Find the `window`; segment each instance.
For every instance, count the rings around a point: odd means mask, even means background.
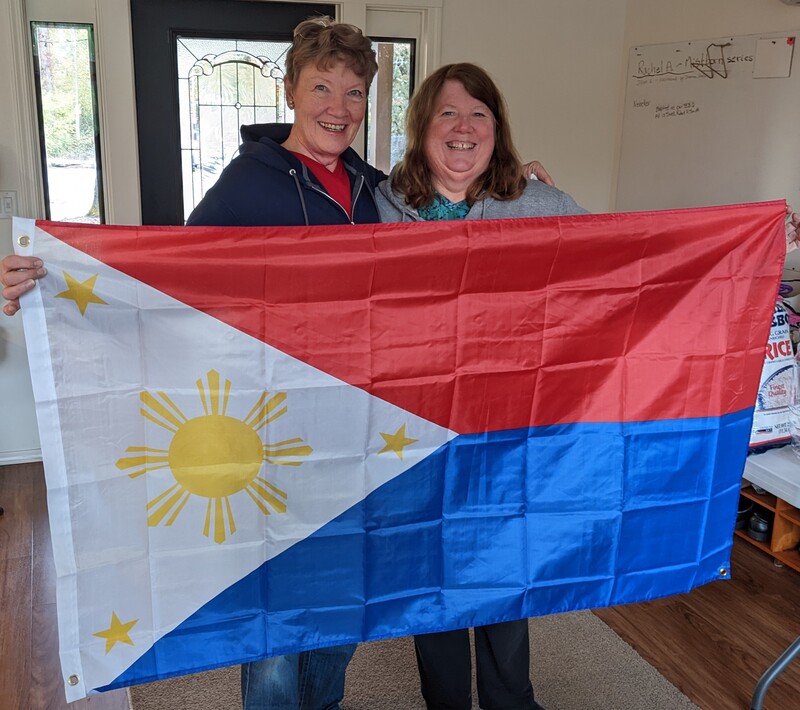
[[[88,24],[31,22],[33,55],[46,213],[48,220],[103,223],[104,218],[101,160],[100,155],[93,28]]]
[[[410,98],[413,92],[415,69],[414,62],[416,41],[412,39],[373,39],[378,61],[378,73],[371,87],[365,131],[365,152],[367,161],[387,173],[402,158],[405,148],[405,117]]]

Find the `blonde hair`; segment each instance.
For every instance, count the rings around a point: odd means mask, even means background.
[[[416,209],[428,204],[434,199],[433,176],[424,150],[425,136],[433,117],[439,95],[446,81],[457,80],[472,97],[486,104],[495,118],[495,147],[488,167],[468,188],[466,199],[470,205],[489,196],[502,201],[516,199],[522,194],[526,183],[518,155],[512,141],[507,108],[502,94],[486,71],[472,63],[457,63],[443,66],[426,78],[411,99],[406,118],[406,150],[392,177],[392,190],[404,196],[407,203]]]
[[[305,20],[295,27],[292,45],[286,56],[286,81],[295,84],[303,67],[311,64],[322,69],[328,69],[334,64],[341,62],[358,76],[364,80],[368,89],[378,69],[375,53],[369,38],[365,37],[359,28],[349,24],[336,22],[326,15]]]

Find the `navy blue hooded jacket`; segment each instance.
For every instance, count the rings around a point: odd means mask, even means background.
[[[343,208],[329,196],[319,182],[303,163],[280,145],[289,135],[291,124],[258,124],[241,127],[242,142],[240,153],[223,171],[218,180],[192,212],[185,224],[208,226],[287,226],[349,224],[351,220]],[[353,149],[349,148],[340,156],[351,183],[353,223],[376,223],[380,221],[373,190],[387,176],[362,160]]]

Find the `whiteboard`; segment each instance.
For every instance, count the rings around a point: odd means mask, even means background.
[[[800,67],[793,42],[800,30],[768,34],[730,37],[633,47],[629,55],[616,204],[617,211],[679,208],[778,199],[785,199],[800,209]]]

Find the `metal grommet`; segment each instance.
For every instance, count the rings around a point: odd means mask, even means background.
[[[723,578],[728,577],[729,573],[728,569],[724,567],[723,567],[718,570],[719,576]]]
[[[31,240],[29,236],[27,235],[20,235],[17,239],[19,246],[24,247],[28,247],[30,244]]]
[[[68,677],[67,682],[70,686],[74,686],[77,685],[80,681],[78,676],[73,674]]]

